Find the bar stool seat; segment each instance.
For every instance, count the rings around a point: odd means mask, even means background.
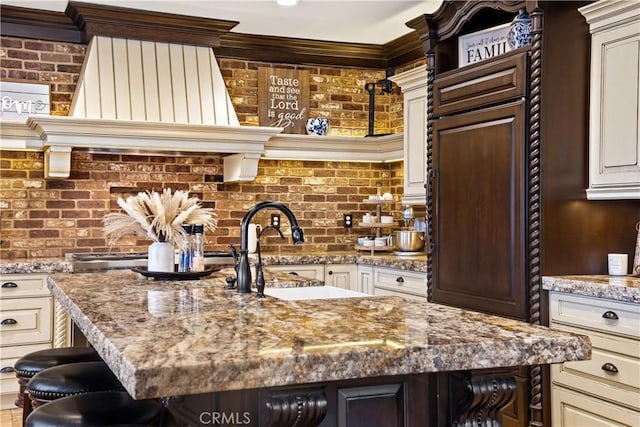
[[[59,348],[49,349],[32,352],[18,359],[14,365],[14,369],[19,385],[19,392],[14,405],[23,408],[23,421],[31,411],[31,403],[26,392],[26,388],[29,381],[33,376],[45,369],[52,367],[70,363],[102,360],[98,354],[93,348],[87,347],[63,347]]]
[[[43,404],[61,398],[82,393],[102,391],[124,391],[123,386],[108,367],[104,361],[97,362],[79,362],[52,367],[44,370],[34,376],[26,386],[34,409]]]
[[[155,400],[134,400],[125,392],[91,392],[58,399],[36,409],[27,418],[25,426],[30,427],[80,427],[117,426],[121,427],[134,426],[156,426],[160,424],[162,409],[161,405]]]

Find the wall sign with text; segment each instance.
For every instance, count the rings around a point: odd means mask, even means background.
[[[1,106],[0,119],[7,121],[20,121],[24,122],[29,115],[50,115],[50,86],[47,84],[24,83],[0,81],[0,98]]]
[[[511,49],[507,40],[510,27],[510,22],[502,25],[458,37],[459,67],[460,67],[484,60],[509,52]]]
[[[305,124],[309,111],[309,71],[303,70],[268,68],[258,68],[258,101],[259,125],[270,127],[284,127],[283,133],[305,134]]]

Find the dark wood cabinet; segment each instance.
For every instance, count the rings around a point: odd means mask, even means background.
[[[525,102],[520,100],[506,104],[437,119],[433,124],[433,168],[435,175],[432,186],[434,204],[433,221],[433,234],[435,245],[432,256],[433,270],[432,301],[527,320],[524,267],[526,261],[523,246],[525,240],[524,165],[526,151],[525,126]]]
[[[590,37],[588,25],[577,9],[590,1],[446,1],[436,12],[414,18],[406,24],[417,31],[422,42],[427,64],[427,168],[429,176],[426,201],[429,237],[427,275],[429,300],[527,320],[535,324],[548,324],[545,293],[541,289],[541,275],[584,274],[607,274],[606,253],[614,251],[633,254],[635,239],[635,224],[640,218],[640,204],[635,200],[588,201],[585,190],[588,186],[588,160]],[[521,8],[525,8],[532,20],[532,41],[529,46],[488,60],[483,64],[458,67],[458,36],[510,22]],[[522,384],[517,378],[519,390],[528,388],[529,394],[519,391],[513,404],[504,411],[504,426],[550,426],[548,372],[540,366],[530,368],[528,385]],[[490,115],[513,108],[517,99],[523,102],[522,129],[516,127],[516,113],[499,118]],[[512,157],[519,148],[519,161]],[[515,58],[524,52],[524,62]]]

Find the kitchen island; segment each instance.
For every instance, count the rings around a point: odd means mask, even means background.
[[[269,297],[262,299],[225,289],[225,272],[214,273],[210,278],[193,281],[165,282],[149,281],[136,273],[58,274],[49,277],[48,287],[134,399],[163,398],[176,425],[211,424],[212,415],[230,412],[242,417],[245,425],[347,425],[358,417],[390,417],[391,423],[367,425],[429,425],[433,418],[435,396],[429,396],[429,379],[432,372],[459,371],[462,382],[468,370],[553,363],[589,359],[591,348],[588,338],[507,319],[425,302],[409,302],[397,297],[370,297],[343,299],[284,301]],[[512,378],[488,378],[480,385],[476,376],[467,396],[462,396],[450,411],[456,422],[478,421],[491,426],[497,408],[509,402],[514,387]]]

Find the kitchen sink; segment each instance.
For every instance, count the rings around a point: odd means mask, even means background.
[[[311,287],[277,288],[265,288],[264,292],[265,294],[283,300],[305,300],[328,299],[344,298],[365,297],[371,296],[367,294],[331,286],[313,286]]]

